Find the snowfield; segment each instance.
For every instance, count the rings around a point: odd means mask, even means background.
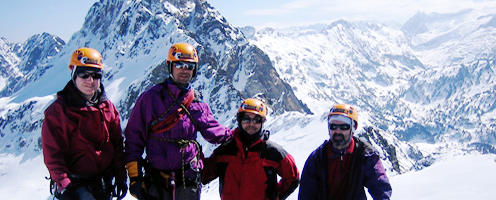
[[[496,193],[493,192],[495,184],[496,176],[496,155],[483,155],[474,153],[437,161],[431,166],[419,171],[413,171],[403,174],[389,177],[393,188],[393,194],[392,199],[405,200],[439,200],[443,199],[456,200],[487,200],[496,199]],[[0,178],[3,180],[10,180],[0,185],[0,194],[6,199],[26,200],[39,199],[52,199],[48,191],[49,183],[44,177],[49,175],[48,174],[41,155],[29,160],[22,161],[22,156],[15,157],[11,155],[0,155]],[[220,199],[215,186],[215,189],[203,193],[202,199],[211,200],[216,200]],[[297,190],[288,199],[297,200]],[[129,193],[125,199],[134,199]],[[215,184],[216,181],[210,184]]]

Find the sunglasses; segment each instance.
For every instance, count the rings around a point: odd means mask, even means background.
[[[101,73],[97,73],[81,72],[83,73],[78,73],[77,75],[79,78],[86,79],[90,77],[90,76],[94,79],[100,79],[102,78],[102,74]]]
[[[178,69],[182,69],[191,70],[195,69],[196,65],[196,63],[184,62],[174,62],[174,67]]]
[[[252,122],[258,124],[262,123],[263,119],[259,116],[254,116],[256,117],[252,118],[246,116],[242,118],[241,119],[241,123],[248,123]]]
[[[352,127],[348,124],[330,124],[329,128],[331,129],[329,130],[337,130],[339,128],[341,130],[348,130]]]

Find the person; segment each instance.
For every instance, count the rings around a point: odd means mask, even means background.
[[[392,191],[389,181],[379,157],[379,153],[368,143],[354,136],[358,126],[358,114],[354,107],[346,104],[338,104],[333,106],[328,114],[328,128],[330,139],[326,141],[310,154],[304,166],[301,179],[298,198],[300,200],[305,200],[309,199],[316,200],[322,199],[323,200],[352,200],[367,199],[364,188],[367,187],[369,193],[374,200],[380,200],[390,199]]]
[[[126,139],[125,144],[126,166],[130,180],[130,192],[136,199],[199,199],[201,190],[200,177],[200,171],[203,167],[201,148],[197,141],[197,130],[208,142],[216,144],[227,141],[231,136],[230,129],[219,124],[215,119],[208,105],[200,100],[200,95],[194,93],[191,82],[197,73],[198,67],[198,55],[196,50],[192,45],[185,43],[179,43],[171,46],[169,50],[166,62],[169,70],[169,78],[163,82],[153,86],[139,96],[131,113],[125,132]],[[141,157],[146,148],[146,159]]]
[[[44,161],[51,177],[51,188],[54,187],[55,191],[51,191],[58,199],[111,199],[113,195],[123,199],[127,192],[127,176],[124,164],[123,140],[119,114],[116,108],[107,97],[101,80],[103,73],[102,55],[96,50],[84,47],[74,51],[70,61],[71,79],[62,90],[58,92],[56,100],[45,110],[41,136]]]
[[[263,130],[263,124],[266,120],[267,113],[267,109],[265,105],[260,99],[248,98],[242,102],[238,110],[237,116],[238,128],[234,129],[233,139],[215,149],[213,153],[210,157],[205,159],[205,167],[202,173],[202,183],[206,184],[219,176],[219,186],[220,196],[222,200],[245,200],[286,199],[297,187],[299,183],[299,172],[292,156],[281,147],[275,143],[268,140],[268,131]],[[279,182],[277,182],[277,175],[281,176]]]

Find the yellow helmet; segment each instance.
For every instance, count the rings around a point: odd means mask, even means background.
[[[73,70],[74,66],[83,67],[92,67],[100,69],[103,69],[102,56],[99,51],[96,50],[92,48],[83,47],[78,49],[73,52],[70,62],[69,67],[70,70]]]
[[[341,115],[349,118],[354,121],[354,128],[356,131],[358,124],[358,114],[356,110],[351,106],[347,104],[337,104],[332,107],[328,115],[328,121],[330,117],[334,115]]]
[[[243,112],[252,113],[260,116],[264,119],[266,118],[267,114],[267,109],[265,105],[261,100],[253,98],[249,98],[244,100],[238,110],[238,115]]]

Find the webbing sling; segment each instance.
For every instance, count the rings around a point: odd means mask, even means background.
[[[154,119],[151,123],[151,133],[160,133],[165,132],[169,130],[175,126],[177,124],[184,114],[185,110],[189,116],[189,113],[186,108],[189,108],[194,99],[194,91],[193,89],[189,90],[184,99],[183,102],[180,102],[180,98],[175,98],[175,97],[170,90],[169,90],[167,85],[164,85],[165,88],[173,100],[173,104],[166,109],[166,111],[155,120]],[[177,105],[179,105],[177,112],[169,113],[170,110]]]

